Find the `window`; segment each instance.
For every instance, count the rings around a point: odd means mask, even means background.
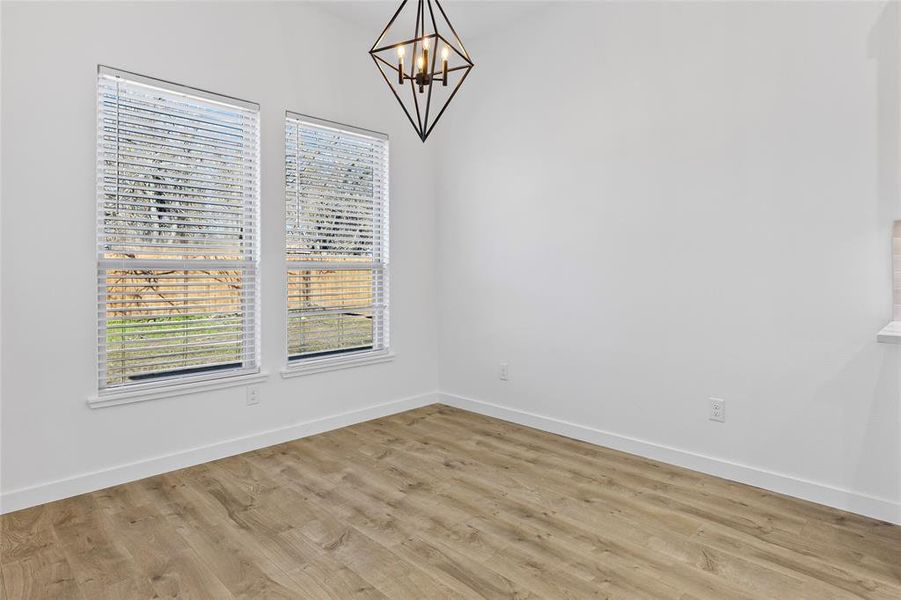
[[[288,355],[290,363],[307,365],[365,355],[386,354],[389,346],[388,330],[388,141],[385,135],[289,113],[286,120],[286,211],[288,298]]]
[[[885,343],[901,344],[901,221],[894,222],[893,231],[892,249],[893,293],[892,321],[877,335],[877,341]]]
[[[101,393],[259,372],[258,306],[259,106],[251,103],[101,67],[98,80],[98,242],[99,388]]]
[[[894,298],[893,305],[893,320],[896,322],[901,322],[901,221],[894,222],[893,233],[893,272],[894,276],[893,291]]]

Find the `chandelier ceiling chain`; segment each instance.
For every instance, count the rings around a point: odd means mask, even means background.
[[[474,65],[460,38],[438,0],[417,0],[408,4],[408,0],[404,0],[369,51],[370,55],[422,141],[426,140],[454,97]],[[400,21],[408,18],[413,21],[412,36],[409,28],[400,26]],[[415,19],[412,9],[415,5]]]

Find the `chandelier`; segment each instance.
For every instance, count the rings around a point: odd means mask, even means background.
[[[400,104],[421,140],[425,142],[474,65],[471,59],[438,0],[419,0],[411,2],[403,1],[369,52],[385,81]],[[409,26],[401,27],[400,22],[413,23],[411,37]]]

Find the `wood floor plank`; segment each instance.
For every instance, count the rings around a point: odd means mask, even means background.
[[[496,498],[491,497],[498,475],[490,473],[484,477],[471,473],[461,473],[454,478],[456,486],[465,489],[465,498],[481,498],[481,505],[490,507],[490,514],[487,518],[494,520],[503,519],[504,514],[525,523],[530,522],[530,526],[540,522],[550,527],[553,532],[545,532],[544,539],[565,537],[559,526],[561,520],[554,510],[545,511],[546,506],[539,505],[527,506],[532,501],[535,488],[527,489],[525,494],[519,494],[520,505],[511,504],[508,500],[519,492],[517,483],[508,479],[503,481],[504,496]],[[715,585],[708,583],[704,586],[702,574],[695,574],[694,578],[705,587],[721,596],[741,597],[737,589],[730,589],[722,583]],[[587,542],[583,547],[591,551],[596,546],[605,545],[598,536]],[[439,490],[438,494],[444,506],[455,503],[454,499]],[[654,597],[678,597],[678,595],[664,594],[658,589]],[[472,506],[466,506],[462,508],[472,513],[479,509]],[[631,565],[627,567],[620,568],[629,568],[637,572],[642,565]],[[614,559],[624,550],[620,545],[617,554],[607,554]],[[677,570],[676,565],[671,564],[667,567],[671,574]],[[608,563],[605,567],[608,571],[614,567]],[[644,548],[643,553],[647,555],[649,550]],[[540,534],[535,535],[540,538]]]
[[[749,523],[747,517],[735,517],[719,508],[706,507],[703,512],[690,505],[684,504],[670,496],[663,498],[655,487],[640,499],[632,499],[632,505],[649,500],[658,505],[662,502],[667,507],[702,518],[707,517],[706,526],[715,531],[717,527],[731,534],[738,533],[755,539],[741,539],[739,543],[752,544],[753,556],[758,557],[765,552],[770,552],[769,559],[779,559],[775,564],[782,566],[793,565],[796,572],[788,575],[804,574],[812,576],[816,579],[830,582],[852,593],[863,586],[880,597],[883,592],[879,583],[870,579],[859,579],[854,574],[844,571],[835,573],[835,568],[812,556],[805,556],[803,561],[799,561],[793,550],[772,543],[769,537],[774,531],[768,526],[762,527],[754,523]],[[610,488],[609,481],[595,479],[591,472],[581,472],[570,470],[564,465],[538,459],[521,458],[512,453],[507,453],[495,443],[489,447],[492,456],[505,457],[509,461],[525,461],[524,468],[537,467],[547,472],[564,476],[568,475],[576,475],[576,482],[580,479],[592,481],[591,492],[605,488]],[[642,483],[628,482],[623,487],[630,485],[634,487]],[[458,444],[455,449],[465,452],[465,448]],[[446,438],[444,442],[451,443],[453,438]],[[760,549],[763,544],[767,545],[767,549]],[[483,452],[482,447],[473,452]]]
[[[125,549],[119,535],[102,517],[92,495],[88,494],[50,505],[54,509],[53,526],[60,547],[71,567],[81,593],[88,599],[110,599],[150,597],[154,595],[150,582]]]
[[[131,556],[138,569],[150,582],[151,586],[161,598],[199,599],[204,598],[219,598],[227,600],[233,597],[228,590],[201,560],[165,517],[157,512],[156,507],[146,505],[117,511],[104,511],[105,516],[120,537],[125,548]]]
[[[484,504],[488,505],[492,504],[491,499],[484,495],[476,494],[473,489],[469,489],[467,496],[471,498],[474,497],[481,497]],[[478,514],[478,508],[472,505],[468,505],[464,507],[464,514]],[[451,498],[440,493],[443,508],[451,504]],[[656,590],[654,597],[678,597],[678,594],[668,593],[665,596],[661,594],[660,590]],[[487,489],[496,484],[496,480],[492,483],[485,486]],[[505,482],[504,488],[509,490],[509,482]],[[404,506],[404,514],[410,514],[407,510],[408,506]],[[456,484],[460,485],[462,481],[457,481]],[[508,505],[506,508],[511,509]],[[499,511],[494,511],[495,514]],[[609,565],[607,569],[609,572]]]
[[[431,543],[419,538],[412,537],[394,547],[395,552],[411,563],[427,565],[429,571],[447,585],[459,590],[463,587],[469,593],[475,593],[481,597],[529,599],[536,600],[541,597],[530,591],[524,586],[500,574],[450,546],[433,540]]]
[[[901,599],[901,527],[442,405],[434,405],[0,517],[0,599],[140,600],[153,598],[402,599],[436,598],[754,600]]]
[[[27,558],[54,545],[56,541],[52,528],[51,516],[53,504],[47,504],[18,511],[0,517],[0,564]]]
[[[245,540],[237,528],[214,516],[208,516],[202,504],[190,500],[184,503],[171,505],[176,509],[167,514],[173,525],[204,564],[236,599],[264,598],[285,599],[302,597],[303,589],[283,571],[245,544]]]
[[[478,598],[477,594],[462,594],[443,584],[418,565],[401,561],[395,553],[388,548],[375,542],[351,526],[338,525],[335,521],[314,520],[307,523],[301,528],[284,535],[300,535],[314,543],[358,574],[387,596],[394,598]]]
[[[770,513],[753,512],[744,501],[733,507],[720,501],[709,503],[709,494],[698,494],[693,504],[687,504],[693,499],[686,492],[676,493],[670,488],[620,474],[611,476],[626,484],[622,489],[646,489],[643,499],[654,499],[653,504],[659,504],[661,492],[667,492],[667,502],[675,498],[682,511],[706,520],[705,525],[714,530],[723,529],[729,534],[741,533],[756,539],[739,539],[738,544],[757,544],[753,556],[760,556],[759,552],[769,552],[769,559],[781,567],[793,564],[795,573],[808,575],[851,592],[865,588],[875,597],[891,597],[894,593],[892,582],[897,582],[900,560],[898,545],[880,536],[868,536],[869,549],[865,561],[857,552],[848,552],[841,545],[832,547],[830,558],[842,555],[844,565],[840,570],[817,555],[825,546],[812,545],[800,531],[811,532],[810,520],[801,518],[809,503],[780,497],[780,503],[794,505],[796,514],[783,509],[780,521],[785,516],[803,524],[803,528],[774,526]],[[496,443],[488,442],[487,448],[491,454],[525,462],[553,473],[563,472],[600,484],[609,484],[611,477],[595,478],[590,471],[580,470],[580,461],[575,461],[569,466],[553,459],[521,457],[515,452],[507,452]],[[814,521],[813,530],[822,532],[825,528],[845,538],[852,534],[840,527],[826,528],[822,522]],[[739,517],[733,516],[728,510],[747,515]],[[881,533],[887,530],[883,527],[878,527]],[[607,467],[612,474],[615,469]],[[739,498],[749,495],[744,492]],[[448,413],[441,413],[443,419]]]
[[[636,456],[496,419],[445,406],[438,406],[434,413],[439,419],[456,419],[461,427],[473,428],[483,435],[500,436],[517,439],[526,445],[533,445],[543,451],[550,446],[553,453],[558,455],[570,453],[589,457],[611,467],[633,468],[649,477],[663,477],[669,480],[682,480],[693,489],[706,490],[725,499],[737,500],[748,507],[764,506],[773,511],[791,514],[804,520],[813,519],[873,540],[873,536],[889,541],[893,545],[901,542],[901,527],[829,507],[795,499],[761,489]]]
[[[768,538],[773,532],[772,528],[748,522],[746,517],[735,516],[709,506],[699,509],[693,505],[684,504],[668,496],[664,498],[657,487],[645,485],[646,492],[639,498],[631,498],[631,506],[651,501],[655,506],[663,503],[663,507],[695,516],[713,530],[718,526],[732,534],[738,533],[755,539],[737,540],[744,544],[762,542],[770,546],[761,549],[761,544],[749,547],[751,556],[758,558],[765,554],[777,570],[769,572],[764,581],[769,581],[783,574],[792,577],[785,583],[796,582],[796,577],[810,578],[806,586],[815,588],[823,582],[851,593],[856,593],[865,588],[872,597],[880,597],[893,593],[878,581],[849,571],[839,570],[815,557],[808,555],[802,558],[794,555],[794,550],[776,545]],[[520,469],[540,468],[546,475],[543,485],[552,485],[549,480],[566,475],[576,475],[575,479],[593,480],[593,476],[588,472],[579,472],[576,468],[506,451],[496,443],[488,443],[488,455],[496,458],[496,464],[503,465],[509,462],[520,463]],[[481,454],[486,448],[470,448],[467,441],[459,441],[452,432],[439,426],[430,428],[431,434],[445,445],[443,449],[448,452]],[[592,494],[603,489],[611,489],[607,479],[593,481],[593,485],[587,491]],[[838,590],[826,587],[810,597],[834,597]],[[627,485],[619,488],[627,489],[641,486],[642,482],[627,481]],[[581,483],[573,483],[576,490],[583,487]]]
[[[20,559],[3,563],[0,567],[0,580],[2,591],[0,597],[21,600],[55,599],[64,600],[84,600],[67,559],[57,548],[49,547],[35,551]]]

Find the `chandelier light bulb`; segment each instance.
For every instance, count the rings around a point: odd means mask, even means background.
[[[404,80],[404,61],[405,47],[401,45],[397,47],[398,61],[398,84],[403,86]]]

